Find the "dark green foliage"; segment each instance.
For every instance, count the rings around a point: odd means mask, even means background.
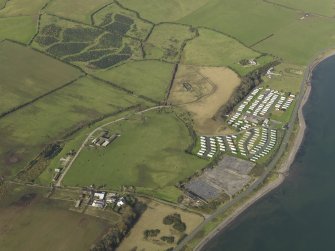
[[[110,13],[105,16],[103,21],[100,25],[100,26],[104,26],[109,24],[113,22],[113,15],[114,14]]]
[[[56,44],[47,49],[47,52],[58,57],[62,57],[68,55],[75,54],[80,52],[90,44],[86,43],[59,43],[57,44]]]
[[[57,42],[58,42],[58,39],[52,36],[37,36],[35,40],[39,45],[44,46],[48,46]]]
[[[242,61],[241,59],[239,63],[244,66],[249,65],[249,60],[247,59],[242,59]]]
[[[181,221],[181,217],[180,214],[175,214],[177,213],[169,215],[165,217],[164,216],[163,223],[166,225],[171,225],[175,223],[175,222],[179,222]]]
[[[166,251],[173,251],[175,249],[172,247],[165,250]]]
[[[104,32],[98,29],[90,28],[77,27],[75,28],[68,28],[63,31],[63,41],[66,42],[86,42],[93,41],[100,35]]]
[[[106,55],[107,55],[113,51],[109,50],[91,50],[82,53],[78,55],[70,56],[64,59],[67,61],[86,62],[98,59]]]
[[[46,159],[51,159],[57,155],[62,149],[62,147],[58,144],[49,144],[42,152],[42,156]]]
[[[40,33],[43,35],[48,36],[59,37],[60,34],[62,29],[58,26],[54,24],[49,24],[51,25],[47,25],[42,28]]]
[[[122,37],[116,34],[107,33],[100,37],[98,46],[96,47],[103,48],[108,48],[112,47],[113,48],[120,48],[122,45]]]
[[[150,237],[154,237],[159,236],[157,235],[161,232],[160,231],[159,229],[152,229],[148,230],[145,230],[144,233],[144,237],[146,238]]]
[[[131,25],[123,23],[118,22],[114,22],[110,24],[105,26],[104,28],[111,32],[111,33],[118,34],[123,37],[130,29],[131,27]]]
[[[123,49],[118,53],[121,54],[126,54],[131,55],[132,53],[131,47],[130,46],[126,44]]]
[[[186,224],[184,222],[178,221],[180,222],[176,222],[173,226],[173,228],[179,231],[180,232],[184,232],[186,229]]]
[[[160,238],[163,242],[164,241],[170,244],[173,243],[174,243],[175,238],[173,237],[175,236],[163,236]]]
[[[92,62],[91,61],[91,66],[92,65],[98,68],[104,69],[110,67],[130,58],[130,55],[120,55],[116,54],[118,55],[109,55],[99,60]]]
[[[116,14],[115,17],[115,21],[131,25],[132,24],[134,23],[134,20],[126,16],[118,14]]]

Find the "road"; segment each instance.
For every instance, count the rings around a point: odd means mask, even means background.
[[[60,187],[63,179],[67,173],[70,169],[73,164],[78,157],[81,152],[85,147],[88,142],[98,130],[103,130],[104,127],[117,123],[126,119],[130,116],[129,115],[118,119],[104,124],[94,129],[86,138],[74,156],[68,164],[63,171],[56,184],[55,185],[56,187]],[[140,114],[145,113],[150,111],[159,109],[164,108],[170,107],[171,106],[163,105],[162,106],[158,106],[152,107],[136,113],[134,114]]]

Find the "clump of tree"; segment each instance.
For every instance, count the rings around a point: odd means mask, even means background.
[[[226,115],[230,113],[238,103],[240,103],[250,92],[253,89],[262,83],[262,76],[264,76],[268,70],[268,69],[277,65],[281,62],[278,61],[274,61],[261,67],[254,71],[253,71],[242,78],[241,84],[236,88],[233,94],[225,105],[220,109],[219,113],[221,118],[224,119]]]
[[[173,236],[162,236],[160,239],[165,242],[170,243],[168,244],[174,243],[175,237]]]
[[[58,144],[50,144],[45,147],[45,148],[42,152],[42,157],[44,157],[46,159],[51,159],[55,157],[55,156],[59,154],[62,149],[62,147]]]
[[[144,235],[145,239],[149,238],[150,237],[155,237],[159,235],[160,231],[159,229],[149,229],[151,230],[146,230],[144,231]]]
[[[243,66],[245,66],[249,64],[249,60],[247,59],[243,59],[239,61],[239,65],[240,64]]]
[[[165,225],[173,225],[173,228],[181,232],[184,232],[186,229],[186,224],[183,222],[182,222],[180,214],[174,213],[176,214],[166,215],[168,216],[164,217],[163,222]]]

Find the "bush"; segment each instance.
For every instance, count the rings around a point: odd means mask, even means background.
[[[105,28],[109,31],[113,33],[117,33],[118,34],[122,37],[130,30],[131,26],[131,25],[123,23],[118,22],[114,22],[110,24],[105,26],[104,28]]]
[[[48,36],[59,37],[60,34],[62,30],[61,27],[58,26],[54,24],[49,24],[51,25],[47,25],[42,28],[40,33],[43,35]]]
[[[163,236],[160,238],[163,242],[164,241],[170,244],[173,243],[174,243],[175,238],[172,236]]]
[[[149,230],[145,230],[144,233],[144,237],[146,238],[151,237],[155,237],[159,235],[160,231],[159,229],[153,229]]]
[[[47,52],[58,57],[62,57],[68,55],[75,54],[80,52],[84,49],[90,44],[87,43],[60,43],[56,44],[47,49]]]
[[[100,48],[109,48],[111,47],[116,48],[120,48],[122,45],[122,37],[121,37],[117,34],[116,34],[107,33],[100,37],[99,42],[97,47]]]
[[[104,32],[98,29],[90,28],[78,27],[76,28],[68,28],[63,31],[63,41],[66,42],[87,42],[94,41],[96,38]]]
[[[71,61],[86,62],[99,59],[100,58],[112,52],[111,50],[91,50],[82,53],[78,55],[72,56],[70,56],[64,59],[67,61]]]
[[[52,36],[37,36],[35,40],[38,44],[44,47],[44,46],[48,46],[57,42],[58,42],[60,41],[56,38]]]
[[[174,223],[173,228],[179,231],[180,232],[184,232],[186,229],[186,224],[180,221],[181,222],[178,222]]]
[[[116,14],[115,17],[115,21],[131,25],[132,24],[134,23],[134,20],[129,17],[119,14]]]
[[[113,22],[113,13],[108,13],[110,14],[107,14],[104,18],[102,22],[99,26],[105,26]]]
[[[91,61],[91,66],[92,65],[98,68],[105,69],[117,64],[125,60],[126,60],[132,56],[128,55],[120,55],[116,54],[118,55],[109,55],[99,60],[92,62]]]
[[[181,217],[180,214],[175,214],[177,213],[170,215],[169,215],[165,217],[164,216],[163,223],[163,224],[167,225],[171,225],[177,222],[180,222],[181,221]]]

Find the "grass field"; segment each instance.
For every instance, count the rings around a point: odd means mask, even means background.
[[[220,121],[213,120],[213,118],[221,107],[226,103],[236,87],[240,84],[240,80],[236,74],[228,68],[220,67],[207,67],[185,66],[180,66],[174,82],[169,100],[173,104],[175,104],[190,112],[194,121],[194,127],[198,134],[213,135],[223,133],[226,129],[225,125]],[[191,86],[191,90],[187,90],[184,86],[185,82]]]
[[[2,97],[0,103],[0,114],[29,101],[39,96],[65,84],[79,77],[82,73],[78,70],[70,66],[23,46],[7,41],[0,42],[0,62],[7,62],[0,65],[0,73],[1,77],[0,90]]]
[[[128,120],[109,127],[109,131],[120,133],[120,137],[108,147],[103,149],[84,149],[65,177],[63,183],[71,186],[75,185],[106,184],[108,188],[118,189],[123,185],[133,185],[137,187],[143,187],[156,192],[172,187],[179,181],[191,175],[197,170],[203,167],[207,162],[199,159],[184,152],[191,142],[188,130],[183,123],[172,113],[163,112],[151,112],[136,116]]]
[[[191,233],[193,229],[197,226],[203,221],[202,217],[196,214],[192,213],[176,208],[162,204],[152,201],[148,203],[148,207],[137,223],[132,229],[128,237],[126,237],[117,250],[118,251],[125,251],[134,250],[135,246],[137,249],[135,250],[147,250],[164,251],[169,248],[176,246],[176,242],[182,237],[182,233],[178,232],[168,225],[164,225],[163,222],[164,217],[175,213],[180,214],[183,222],[185,222],[187,227],[185,233],[187,234]],[[145,240],[143,232],[150,229],[160,229],[160,234],[156,237]],[[161,236],[174,236],[175,240],[173,244],[169,244],[160,240]]]
[[[65,0],[54,0],[56,1],[51,1],[46,10],[46,12],[55,15],[86,23],[91,25],[91,15],[95,11],[107,4],[111,2],[110,0],[82,0],[78,1],[78,0],[69,1]]]
[[[229,66],[241,75],[244,75],[249,72],[255,69],[258,66],[252,67],[244,67],[239,64],[240,60],[245,59],[254,59],[261,56],[260,53],[254,51],[246,47],[237,41],[229,37],[217,32],[211,30],[205,29],[199,29],[200,36],[188,43],[184,50],[182,62],[189,65],[208,66]],[[268,57],[265,61],[260,62],[264,64],[273,61],[272,57]]]
[[[36,0],[32,1],[28,0],[9,0],[11,1],[7,1],[6,7],[4,9],[0,10],[0,17],[19,16],[30,16],[37,15],[42,7],[49,1],[47,0]]]
[[[14,17],[0,18],[0,41],[5,39],[9,39],[17,41],[23,43],[28,43],[32,38],[36,32],[36,27],[37,17],[33,16],[21,16],[17,17]]]
[[[335,15],[335,11],[334,9],[335,5],[335,1],[333,0],[325,0],[320,3],[319,1],[303,0],[272,0],[270,1],[277,4],[281,4],[288,7],[298,9],[308,13],[311,12],[332,17]]]
[[[255,48],[259,50],[273,54],[282,58],[287,62],[300,65],[306,65],[323,50],[335,47],[334,46],[335,40],[335,20],[327,18],[315,17],[309,17],[303,20],[296,20],[288,25],[283,27],[276,32],[274,36],[257,45]]]
[[[113,88],[106,84],[95,81],[89,78],[85,78],[79,80],[73,84],[58,91],[40,100],[29,106],[19,110],[1,120],[0,129],[1,134],[0,155],[1,173],[13,174],[24,166],[38,154],[46,144],[62,138],[64,134],[92,120],[99,118],[105,114],[110,114],[119,110],[140,103],[137,99]]]
[[[303,74],[305,70],[305,68],[303,67],[284,63],[275,67],[275,73],[280,75],[276,76],[272,76],[271,79],[270,79],[266,77],[263,78],[264,81],[262,85],[268,87],[272,89],[281,91],[286,92],[298,93],[300,90],[301,83],[303,79]]]
[[[155,0],[157,1],[145,0],[140,1],[138,0],[120,0],[119,2],[123,4],[124,6],[137,11],[140,13],[142,17],[156,23],[164,21],[166,22],[168,21],[173,22],[171,21],[176,21],[189,14],[192,13],[198,9],[203,6],[211,0],[168,0],[170,1],[162,0]],[[147,7],[150,6],[150,8]]]
[[[159,61],[151,60],[144,61],[139,61],[129,62],[120,66],[106,71],[102,71],[94,74],[100,78],[111,81],[121,86],[133,91],[137,94],[146,96],[158,101],[164,100],[168,88],[172,77],[174,66],[173,64],[170,64]]]
[[[195,31],[191,30],[191,28],[187,26],[180,25],[174,24],[160,24],[155,27],[152,33],[149,38],[146,42],[144,48],[146,54],[146,58],[151,59],[162,59],[166,60],[170,62],[177,62],[180,56],[180,52],[182,48],[183,42],[196,36]]]
[[[299,12],[293,11],[267,3],[261,0],[240,0],[236,1],[226,0],[210,0],[209,2],[196,11],[177,21],[198,26],[204,26],[215,29],[233,36],[237,38],[245,44],[251,45],[274,33],[292,22],[303,15]]]
[[[90,216],[69,211],[67,208],[74,202],[68,202],[44,199],[40,191],[30,189],[21,187],[10,187],[12,190],[5,200],[1,199],[0,210],[0,244],[2,250],[13,251],[20,251],[31,250],[38,251],[51,250],[58,251],[87,250],[106,232],[109,225],[106,222]],[[31,199],[22,196],[28,194],[34,194]]]

